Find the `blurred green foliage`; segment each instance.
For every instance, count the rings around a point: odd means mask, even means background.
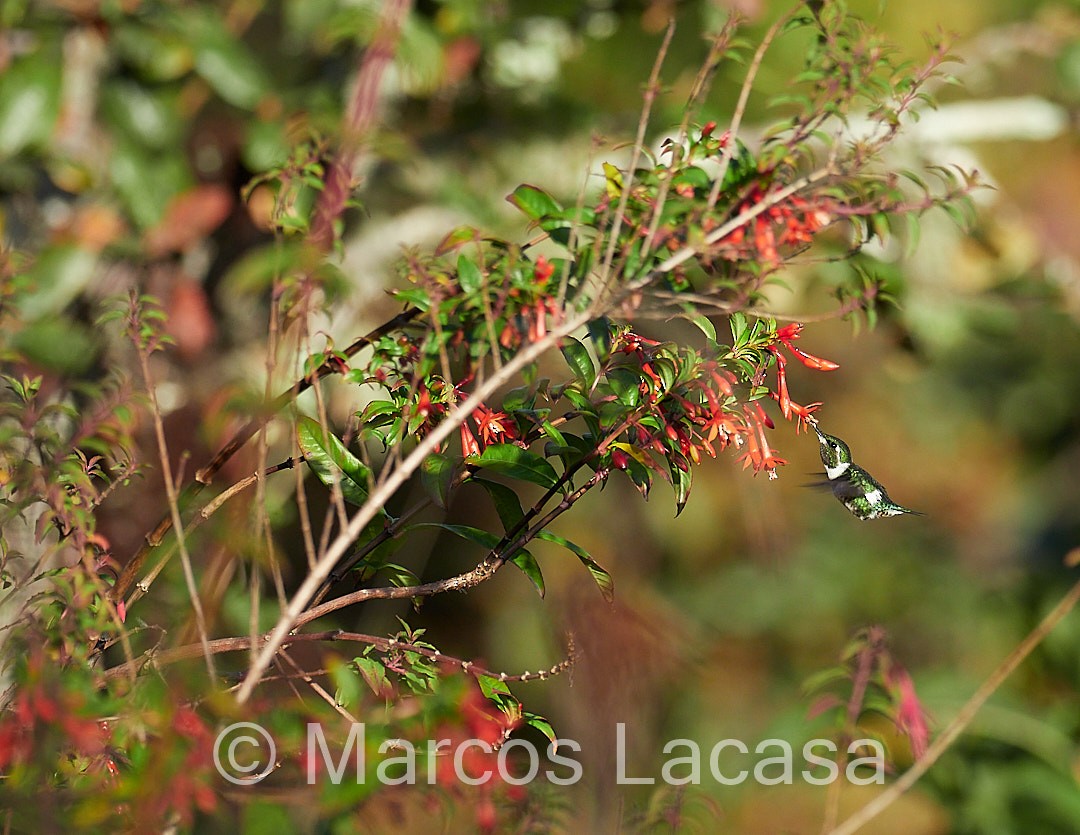
[[[822,424],[845,438],[898,501],[928,512],[926,518],[859,523],[828,497],[801,489],[802,473],[818,469],[816,443],[790,432],[779,447],[790,463],[779,482],[752,479],[723,456],[700,474],[693,499],[677,522],[666,496],[645,506],[621,483],[586,499],[561,530],[614,573],[620,590],[614,608],[577,592],[581,566],[549,562],[547,603],[510,574],[466,598],[433,599],[410,621],[436,635],[444,652],[483,656],[494,669],[550,667],[565,629],[579,637],[576,679],[521,685],[518,696],[587,748],[583,784],[547,799],[549,815],[568,832],[579,826],[738,832],[818,831],[825,793],[805,787],[614,787],[610,758],[614,721],[634,728],[629,773],[658,775],[667,739],[805,739],[823,730],[808,717],[803,681],[835,663],[852,633],[880,623],[938,723],[947,719],[1076,578],[1061,558],[1080,543],[1080,238],[1080,158],[1073,129],[1080,90],[1080,16],[1069,2],[866,3],[861,11],[917,54],[922,29],[957,29],[962,85],[943,94],[945,105],[1026,96],[1063,109],[1072,121],[1044,139],[980,137],[978,123],[960,140],[942,142],[915,133],[903,152],[915,159],[948,151],[992,178],[972,234],[963,234],[940,212],[923,218],[921,242],[867,253],[867,266],[900,301],[868,332],[828,319],[807,330],[806,345],[842,365],[829,379],[792,374],[799,401],[823,400]],[[302,175],[340,123],[351,76],[374,30],[378,4],[317,0],[209,3],[74,1],[0,4],[0,226],[9,270],[19,251],[35,255],[19,279],[30,292],[4,343],[52,378],[99,380],[116,350],[86,311],[131,281],[164,299],[182,351],[166,370],[189,414],[213,415],[220,386],[259,390],[269,277],[300,250],[274,249],[256,190],[246,205],[236,197],[251,180],[276,168],[297,174],[296,213],[311,211]],[[334,323],[342,340],[393,310],[381,294],[398,242],[432,242],[460,221],[517,233],[521,222],[503,199],[521,181],[540,183],[571,206],[593,158],[595,134],[622,142],[636,126],[644,81],[671,7],[679,18],[650,139],[674,126],[707,46],[701,35],[727,8],[716,3],[490,3],[450,0],[418,4],[405,30],[359,197],[341,250],[346,320]],[[884,818],[867,832],[1072,833],[1080,830],[1080,623],[1075,612],[993,699],[974,726],[904,802],[904,815]],[[832,309],[830,264],[804,266],[806,290],[770,292],[772,309],[810,320]],[[800,59],[795,48],[768,53],[746,119],[755,132],[772,121],[765,105]],[[116,552],[129,553],[151,523],[129,504],[103,523]],[[727,123],[742,76],[726,66],[702,116]],[[422,830],[424,810],[367,809],[372,829]],[[246,832],[286,827],[279,807],[263,800],[237,813]],[[351,625],[381,635],[405,609],[387,606]],[[751,44],[781,4],[749,2]],[[448,536],[431,541],[441,567],[461,561]],[[470,506],[456,509],[463,522],[483,527],[494,521]],[[327,801],[327,809],[346,809],[364,794],[355,788]],[[244,601],[236,599],[229,621],[246,630]],[[229,196],[221,208],[200,186],[218,186]],[[177,584],[161,605],[183,605]],[[867,796],[858,792],[842,808],[851,813]],[[656,322],[649,334],[664,336],[673,325]],[[289,157],[305,141],[313,158]],[[174,207],[193,194],[189,215]]]

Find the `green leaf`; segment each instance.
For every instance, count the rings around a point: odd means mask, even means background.
[[[507,200],[518,208],[531,219],[537,221],[556,214],[562,211],[562,206],[547,193],[535,186],[523,184],[516,188],[512,194],[508,196]]]
[[[558,482],[558,477],[553,467],[544,459],[532,452],[512,444],[497,444],[486,447],[480,456],[470,456],[465,460],[468,464],[536,484],[549,489],[555,487]]]
[[[335,700],[337,704],[347,708],[357,703],[361,697],[360,677],[352,666],[339,660],[335,660],[329,665],[330,673],[335,685]]]
[[[246,127],[246,134],[241,153],[244,163],[250,171],[264,172],[286,164],[290,150],[285,124],[277,121],[252,120]]]
[[[738,347],[742,345],[747,329],[747,321],[744,314],[737,312],[731,314],[729,322],[734,342],[734,346]]]
[[[454,467],[450,458],[444,454],[433,453],[423,460],[420,469],[421,483],[427,493],[440,508],[446,509],[448,500],[454,477]]]
[[[550,421],[544,420],[541,426],[542,431],[556,445],[564,449],[568,447],[568,443],[564,434],[553,425]]]
[[[187,22],[191,27],[191,42],[195,49],[194,69],[224,101],[240,108],[253,109],[270,89],[269,82],[263,69],[247,45],[232,35],[224,26],[220,17],[214,13],[199,14],[193,13],[186,16]]]
[[[422,311],[426,311],[431,306],[431,299],[429,294],[425,289],[417,287],[393,290],[394,297],[399,301],[405,304],[409,304],[418,308]]]
[[[682,512],[689,497],[692,485],[692,473],[689,469],[685,471],[681,469],[673,464],[670,468],[676,503],[676,517]]]
[[[606,362],[610,355],[612,342],[612,321],[606,317],[600,317],[589,321],[587,329],[595,351],[601,363]]]
[[[110,42],[128,64],[136,70],[143,79],[156,82],[176,80],[191,70],[194,62],[194,54],[191,46],[185,38],[179,34],[125,23],[117,27],[111,35]]]
[[[678,173],[673,180],[673,184],[677,186],[683,186],[688,185],[695,189],[706,190],[711,186],[711,178],[704,170],[696,166],[689,166]]]
[[[494,504],[505,531],[508,533],[518,525],[524,516],[518,496],[512,489],[505,485],[480,478],[474,478],[472,482],[479,485],[487,491]]]
[[[607,374],[607,380],[619,403],[632,409],[637,408],[641,395],[640,385],[643,379],[643,373],[635,369],[627,367],[619,367],[610,370]]]
[[[502,542],[502,538],[485,530],[466,525],[432,522],[421,522],[408,527],[407,530],[411,530],[426,527],[436,527],[447,531],[462,538],[480,545],[490,551],[494,551]]]
[[[557,544],[569,550],[576,555],[589,571],[606,601],[610,603],[614,598],[614,583],[610,574],[601,566],[581,547],[560,536],[547,531],[542,531],[537,534],[537,538]]]
[[[29,274],[35,291],[26,296],[21,305],[21,315],[29,322],[41,317],[62,312],[91,282],[98,259],[94,252],[72,245],[60,245],[46,249],[32,266]]]
[[[716,330],[714,324],[702,314],[687,314],[686,318],[703,332],[711,343],[715,343],[717,340]]]
[[[12,346],[37,366],[54,370],[67,375],[77,376],[85,374],[98,358],[100,347],[95,340],[95,333],[87,326],[66,316],[46,316],[30,324],[18,332],[12,340]],[[83,439],[82,444],[87,445],[93,439]]]
[[[230,267],[223,280],[223,289],[228,295],[237,294],[243,295],[267,292],[279,276],[307,270],[313,268],[309,252],[305,246],[295,241],[283,241],[270,245],[250,248],[246,254]]]
[[[191,174],[182,155],[165,153],[156,154],[125,136],[117,136],[109,157],[109,177],[138,226],[143,229],[154,226],[161,220],[166,206],[172,198],[192,185]]]
[[[323,483],[330,488],[336,481],[346,502],[360,507],[367,501],[370,470],[348,450],[339,438],[311,417],[300,417],[296,429],[298,443],[309,466]]]
[[[518,722],[522,717],[521,705],[511,692],[504,682],[491,676],[477,676],[476,679],[484,696],[494,703],[512,724]]]
[[[558,744],[558,740],[554,730],[549,721],[540,715],[529,712],[524,712],[523,716],[527,725],[536,729],[540,732],[551,742],[553,751],[557,750]]]
[[[146,146],[161,149],[179,137],[181,128],[174,103],[165,101],[164,93],[153,94],[143,85],[117,78],[108,84],[102,94],[101,104],[102,110],[112,124],[122,132]]]
[[[470,226],[460,226],[453,230],[445,236],[435,248],[434,253],[440,256],[459,248],[468,243],[480,240],[481,236],[478,230]]]
[[[587,349],[581,342],[571,337],[565,337],[560,350],[571,369],[587,390],[591,388],[596,378],[596,369]]]
[[[522,571],[530,580],[533,584],[541,598],[544,598],[546,590],[543,576],[538,564],[535,559],[527,550],[520,549],[510,561]]]
[[[14,155],[28,147],[45,145],[51,137],[59,115],[60,107],[63,62],[57,45],[51,45],[16,61],[0,73],[0,158]]]
[[[505,682],[492,676],[478,675],[476,680],[485,698],[494,701],[499,702],[502,697],[512,697],[512,694]]]
[[[607,162],[603,162],[602,165],[605,175],[605,188],[610,198],[615,199],[619,198],[621,194],[624,182],[622,172],[615,166]]]
[[[388,698],[392,693],[392,687],[386,675],[385,666],[375,658],[362,656],[352,659],[363,678],[375,695],[381,698]]]
[[[471,295],[479,291],[483,285],[483,277],[480,270],[477,265],[463,254],[458,256],[457,267],[457,275],[460,286],[465,293]]]

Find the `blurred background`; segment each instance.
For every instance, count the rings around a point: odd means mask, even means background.
[[[745,833],[816,832],[826,792],[817,786],[718,786],[706,776],[702,787],[614,786],[615,722],[629,726],[628,774],[659,777],[665,740],[803,740],[831,732],[810,710],[804,681],[836,663],[858,629],[880,624],[938,728],[1077,579],[1062,558],[1080,543],[1080,176],[1080,4],[1060,0],[850,3],[916,61],[927,57],[924,31],[953,32],[956,84],[937,88],[941,109],[926,113],[892,149],[897,169],[926,161],[975,168],[992,187],[976,193],[977,217],[965,230],[940,209],[923,216],[918,240],[902,234],[867,257],[899,304],[880,308],[877,327],[829,317],[843,265],[803,265],[769,295],[769,308],[809,323],[801,345],[842,367],[828,376],[788,364],[793,399],[822,402],[821,427],[843,439],[897,501],[927,515],[860,523],[829,496],[802,487],[820,467],[816,440],[779,425],[773,443],[789,462],[775,482],[753,477],[726,454],[701,466],[684,513],[659,484],[648,502],[616,479],[560,522],[557,531],[585,548],[616,577],[617,601],[607,606],[577,562],[537,545],[550,589],[543,602],[519,575],[504,573],[467,596],[434,597],[416,614],[393,604],[341,615],[335,623],[367,632],[392,632],[403,615],[443,651],[511,672],[548,667],[561,658],[566,632],[574,634],[579,662],[571,677],[517,686],[514,694],[582,747],[583,783],[549,798],[567,826]],[[41,287],[17,341],[20,350],[65,380],[95,378],[112,350],[85,311],[134,282],[163,299],[178,346],[157,366],[174,446],[200,461],[220,439],[228,410],[262,388],[272,242],[259,190],[245,203],[237,196],[254,176],[282,163],[307,126],[332,132],[380,4],[337,0],[236,0],[222,4],[70,0],[0,6],[0,223],[5,245],[37,255],[31,274]],[[318,325],[342,345],[398,310],[387,294],[403,245],[429,246],[463,222],[522,240],[523,219],[503,198],[518,184],[533,182],[570,204],[604,159],[622,161],[638,122],[643,88],[670,16],[678,23],[648,135],[653,146],[677,125],[712,29],[737,7],[750,48],[787,4],[776,2],[445,2],[417,2],[384,95],[381,127],[364,158],[361,209],[350,214],[332,311]],[[965,735],[917,787],[866,831],[884,833],[1076,833],[1080,825],[1080,615],[1062,624],[994,697]],[[744,124],[749,138],[772,121],[766,103],[800,67],[801,51],[780,41],[764,60]],[[111,499],[107,533],[117,553],[130,553],[163,507],[137,489]],[[729,121],[746,64],[724,64],[698,121]],[[474,557],[447,538],[433,538],[413,566],[427,578],[445,576]],[[458,501],[454,520],[493,525],[485,507]],[[841,809],[853,811],[878,789],[845,790]],[[332,394],[339,415],[355,410],[344,387]],[[911,760],[900,737],[889,737],[901,767]],[[673,334],[662,321],[641,326],[652,337]],[[242,626],[242,590],[233,605]]]

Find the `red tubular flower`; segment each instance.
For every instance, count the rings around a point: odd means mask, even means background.
[[[774,349],[771,349],[776,361],[778,384],[777,392],[774,395],[780,406],[782,413],[786,419],[790,420],[792,412],[786,377],[786,361],[782,355]]]
[[[502,443],[516,438],[516,431],[508,416],[505,412],[492,410],[480,403],[472,415],[476,421],[478,433],[480,440],[485,445]]]
[[[755,221],[755,245],[762,260],[771,265],[779,263],[779,254],[776,248],[776,240],[771,221],[767,217],[758,216]]]
[[[534,266],[534,276],[536,284],[545,284],[554,272],[554,266],[547,260],[545,256],[541,255],[536,260]]]
[[[426,387],[420,389],[416,405],[416,414],[423,417],[426,421],[432,410],[432,403],[430,393]]]
[[[469,427],[464,421],[459,428],[461,442],[462,454],[467,457],[481,454],[481,449],[479,443]]]
[[[790,345],[786,345],[792,353],[806,366],[812,369],[820,371],[828,371],[837,370],[840,366],[836,363],[810,354],[797,347]]]
[[[749,407],[745,407],[746,416],[755,423],[754,429],[746,434],[747,449],[739,459],[743,461],[744,469],[753,466],[755,473],[765,470],[768,474],[769,479],[776,479],[777,475],[775,471],[776,467],[786,464],[786,460],[778,457],[769,445],[765,432],[765,421],[761,419],[764,414],[756,402],[754,404],[759,414],[755,414]]]
[[[801,362],[808,367],[820,371],[832,371],[840,367],[837,363],[812,355],[795,346],[793,342],[800,337],[803,327],[802,323],[795,322],[777,329],[776,338]]]
[[[734,393],[733,384],[737,382],[737,378],[730,372],[722,369],[710,370],[710,375],[720,391],[727,397],[731,397]]]
[[[908,738],[914,756],[917,760],[925,753],[929,739],[929,731],[926,712],[916,692],[914,683],[905,668],[894,662],[888,670],[886,677],[888,684],[896,689],[896,700],[897,704],[895,722],[898,730]]]
[[[770,429],[774,429],[775,425],[770,417],[765,412],[759,402],[754,401],[753,406],[757,413],[757,420],[759,424],[762,424]]]
[[[823,404],[820,402],[815,402],[804,406],[788,399],[789,407],[791,414],[794,414],[797,419],[797,425],[796,430],[797,434],[805,428],[808,432],[809,427],[818,421],[811,415]],[[770,392],[770,395],[779,402],[780,398],[776,392]]]
[[[546,306],[543,300],[535,302],[534,311],[534,316],[530,330],[529,337],[531,341],[538,341],[542,339],[546,336]]]

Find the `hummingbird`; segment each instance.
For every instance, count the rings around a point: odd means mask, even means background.
[[[905,508],[891,500],[883,486],[866,471],[853,463],[851,451],[847,444],[840,439],[824,433],[814,425],[820,444],[820,454],[829,480],[825,483],[830,487],[835,497],[856,517],[863,521],[882,517],[906,514],[923,515],[919,512]]]

